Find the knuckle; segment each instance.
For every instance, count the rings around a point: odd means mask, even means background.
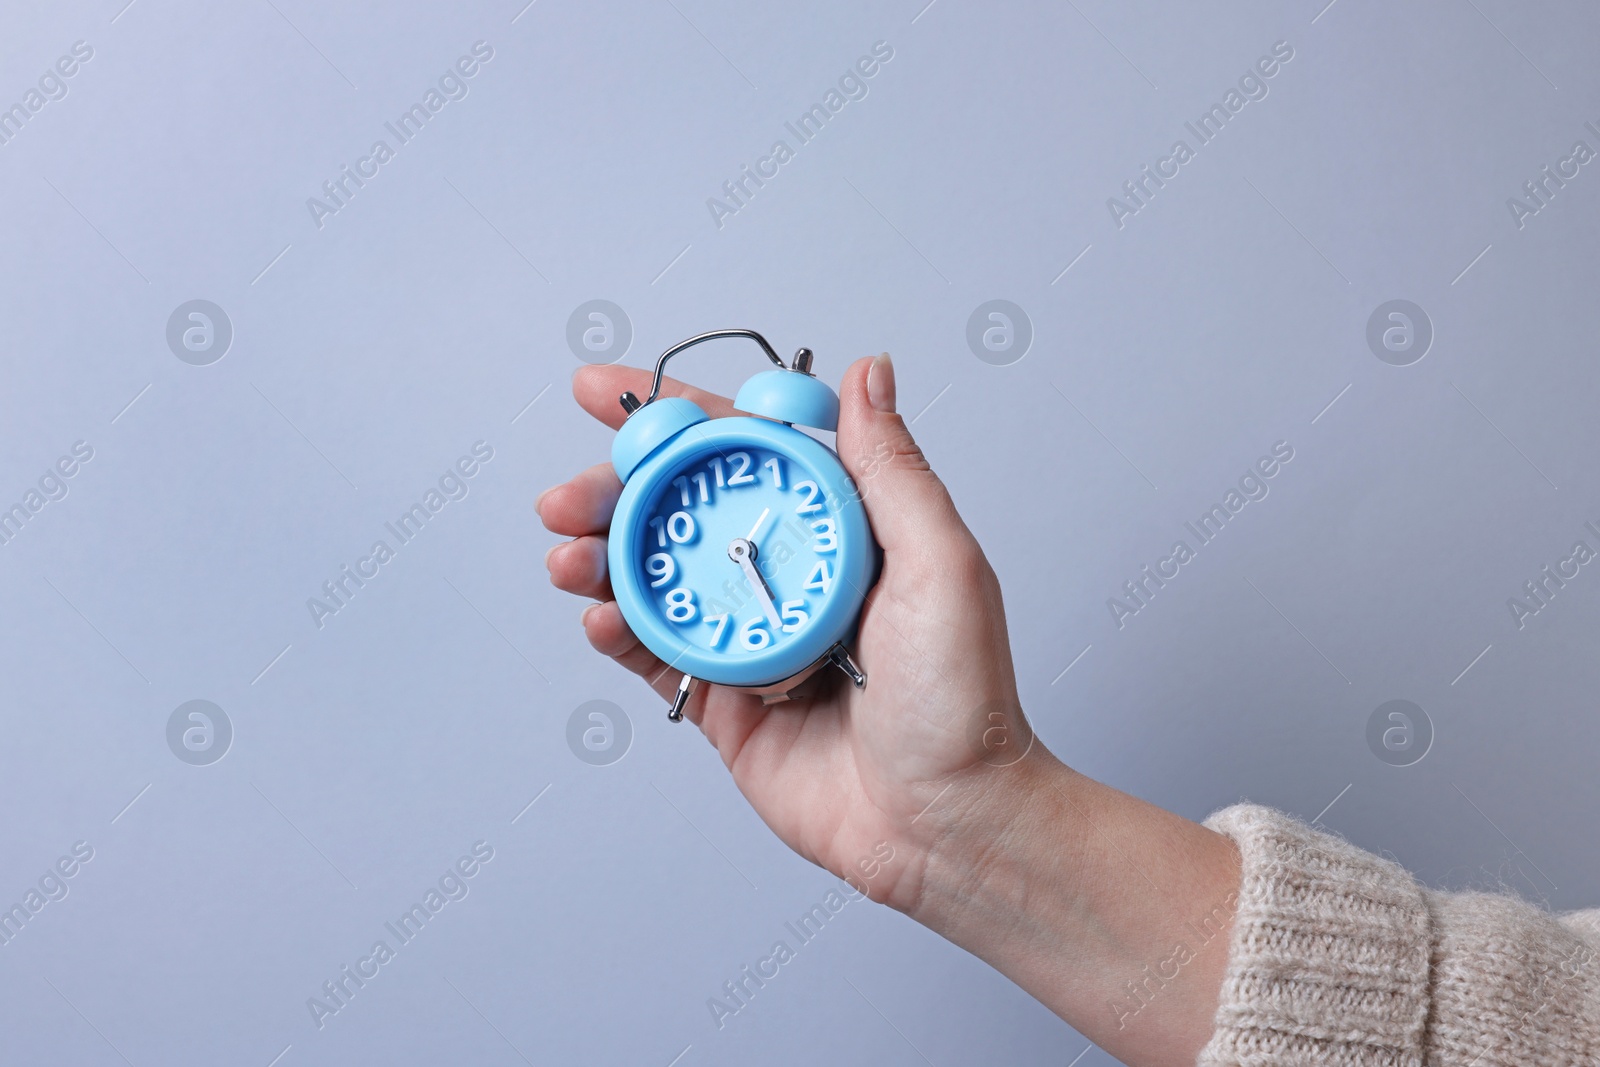
[[[887,469],[919,471],[927,471],[931,468],[924,454],[907,429],[901,424],[873,442],[870,449],[857,452],[852,458],[853,474],[862,479],[871,479]]]

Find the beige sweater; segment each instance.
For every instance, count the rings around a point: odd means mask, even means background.
[[[1600,909],[1555,917],[1513,897],[1482,893],[1444,893],[1423,888],[1400,866],[1266,808],[1240,804],[1213,815],[1206,825],[1232,838],[1242,851],[1243,871],[1215,1034],[1199,1058],[1200,1067],[1299,1067],[1306,1065],[1413,1067],[1546,1067],[1600,1064]]]

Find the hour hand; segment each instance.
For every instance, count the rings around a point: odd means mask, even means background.
[[[728,552],[729,556],[739,567],[753,588],[774,631],[781,630],[782,621],[770,589],[755,562],[758,552],[756,545],[748,538],[737,538],[730,542]]]

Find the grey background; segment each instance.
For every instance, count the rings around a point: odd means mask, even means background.
[[[621,304],[635,328],[631,365],[704,328],[754,326],[785,350],[808,344],[830,381],[857,355],[895,352],[902,409],[1001,573],[1025,704],[1044,740],[1077,768],[1195,818],[1245,796],[1321,822],[1442,886],[1508,886],[1558,908],[1597,903],[1600,864],[1585,844],[1600,802],[1593,770],[1600,576],[1589,566],[1519,631],[1505,602],[1600,520],[1594,279],[1599,162],[1590,164],[1519,230],[1505,202],[1600,121],[1600,12],[1578,3],[1449,2],[980,4],[959,0],[756,6],[711,0],[355,5],[100,0],[8,5],[0,19],[0,104],[9,105],[79,39],[95,56],[0,152],[6,238],[0,258],[0,495],[8,506],[80,438],[96,454],[0,554],[6,730],[0,750],[0,896],[9,905],[79,839],[96,855],[0,954],[0,1059],[12,1063],[673,1063],[1067,1063],[1087,1042],[992,971],[891,911],[853,903],[721,1032],[704,1005],[831,884],[769,835],[700,738],[581,641],[575,602],[547,586],[535,493],[606,455],[610,438],[569,400],[568,314],[592,298]],[[470,887],[319,1032],[304,1004],[478,839],[496,850]],[[320,631],[304,604],[479,439],[496,450],[469,488]],[[480,38],[496,51],[469,87],[319,231],[304,204]],[[704,203],[880,39],[895,57],[745,208],[718,230]],[[1255,101],[1120,230],[1105,204],[1280,39],[1296,52]],[[1296,458],[1120,631],[1105,604],[1280,439]],[[1381,363],[1364,342],[1368,314],[1392,298],[1416,301],[1434,323],[1433,350],[1408,368]],[[1011,367],[980,362],[964,344],[968,314],[989,299],[1013,300],[1031,316],[1033,349]],[[610,767],[581,763],[564,741],[573,708],[603,698],[632,716],[632,751]],[[225,359],[191,367],[166,348],[167,316],[191,298],[216,301],[235,328]],[[1412,767],[1387,766],[1364,740],[1374,708],[1413,700],[1433,721],[1432,751]],[[209,767],[181,763],[166,746],[168,716],[194,698],[226,709],[233,747]],[[682,373],[731,390],[755,362],[705,350]]]

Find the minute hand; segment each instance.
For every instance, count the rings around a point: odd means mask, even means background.
[[[758,552],[755,544],[747,538],[737,538],[730,542],[728,551],[729,557],[738,564],[741,570],[756,592],[768,619],[774,630],[781,630],[782,622],[771,591],[755,562]]]

